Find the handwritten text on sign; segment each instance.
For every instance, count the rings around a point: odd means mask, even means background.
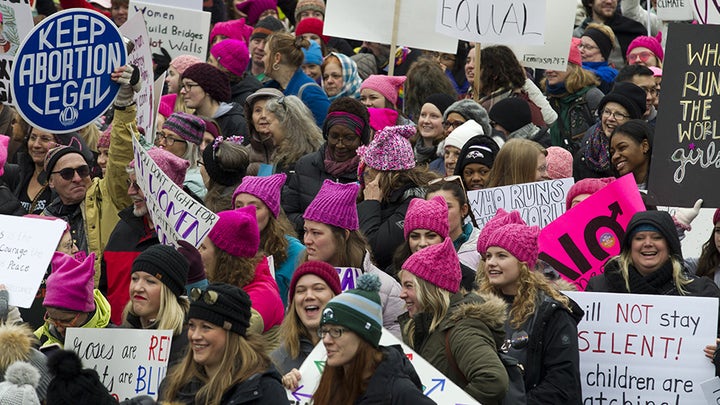
[[[102,383],[115,398],[120,401],[142,395],[147,395],[157,398],[158,390],[161,382],[166,375],[172,340],[172,330],[105,329],[87,328],[68,328],[66,334],[65,349],[77,352],[85,367],[95,369],[99,375]]]
[[[583,404],[638,403],[670,404],[677,405],[705,403],[699,383],[714,376],[714,367],[705,357],[702,349],[715,341],[718,312],[718,298],[712,298],[576,292],[569,292],[568,295],[584,309],[586,315],[578,327]]]
[[[129,62],[139,70],[142,86],[140,91],[136,93],[135,100],[137,107],[136,123],[138,128],[142,128],[145,134],[147,141],[152,142],[155,134],[154,123],[154,77],[151,53],[149,43],[149,37],[142,14],[136,14],[120,27],[120,31],[126,38],[130,38],[134,46],[128,57]]]

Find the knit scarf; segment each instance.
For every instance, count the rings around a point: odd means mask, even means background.
[[[548,84],[546,85],[547,93],[556,96],[562,95],[568,93],[568,92],[565,86],[565,82],[561,82],[559,83],[554,85]]]
[[[667,293],[667,284],[672,283],[673,273],[672,262],[668,259],[659,269],[646,276],[641,275],[631,264],[628,269],[628,274],[630,290],[628,292],[625,285],[625,281],[620,273],[619,269],[605,272],[608,283],[612,286],[614,291],[618,291],[642,294],[662,295]]]
[[[424,164],[433,160],[436,158],[437,147],[434,145],[427,147],[423,145],[423,140],[419,138],[416,143],[414,148],[416,164]]]
[[[592,166],[598,172],[610,170],[609,151],[609,138],[607,137],[602,129],[602,124],[598,122],[597,127],[590,136],[589,143],[584,151],[584,157]]]
[[[473,227],[471,223],[467,223],[462,226],[463,233],[462,231],[462,233],[458,238],[453,241],[453,244],[456,251],[458,251],[461,246],[468,241],[471,234],[473,230]]]
[[[606,60],[602,62],[583,62],[582,65],[583,68],[592,72],[599,77],[601,81],[609,83],[613,82],[618,73],[618,71],[610,66]]]
[[[330,152],[331,151],[326,146],[324,156],[324,163],[326,171],[332,176],[336,178],[343,174],[356,172],[360,161],[360,156],[356,155],[352,158],[343,162],[338,162],[334,160]]]

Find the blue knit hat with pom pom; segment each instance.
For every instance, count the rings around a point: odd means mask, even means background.
[[[382,332],[382,306],[379,291],[381,283],[377,275],[366,273],[357,278],[356,282],[357,288],[346,291],[330,300],[323,311],[320,326],[327,323],[347,327],[376,348],[379,346],[380,339]]]

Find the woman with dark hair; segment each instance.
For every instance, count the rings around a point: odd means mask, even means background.
[[[612,164],[619,177],[632,172],[639,190],[646,190],[649,174],[650,162],[652,151],[653,130],[646,121],[639,119],[633,119],[615,128],[609,140],[610,147],[609,151]]]
[[[459,152],[453,175],[461,176],[462,182],[466,190],[479,190],[487,187],[489,183],[491,170],[494,165],[495,160],[500,150],[500,148],[493,138],[485,135],[478,135],[472,137],[467,141]],[[461,125],[458,131],[463,129]]]
[[[468,57],[468,53],[471,48],[467,41],[459,40],[456,52],[455,54],[436,52],[432,53],[433,59],[440,64],[446,76],[450,79],[455,91],[460,97],[464,97],[469,89],[471,84],[468,80],[465,74],[465,65]]]
[[[720,286],[720,209],[716,209],[712,219],[713,228],[709,238],[703,245],[699,259],[687,259],[686,262],[689,270],[699,277],[706,277],[714,281],[716,285]]]
[[[201,172],[207,191],[204,201],[205,206],[213,212],[218,212],[231,209],[233,205],[233,192],[246,174],[249,163],[249,155],[246,147],[242,145],[243,137],[233,137],[225,138],[220,136],[204,149],[201,168]]]
[[[444,161],[442,156],[438,157],[440,145],[446,138],[446,133],[443,122],[443,115],[446,109],[454,103],[455,99],[448,94],[440,93],[436,93],[430,95],[424,100],[417,118],[418,133],[415,137],[414,146],[414,151],[416,160],[416,164],[429,164],[430,169],[441,174],[445,173],[444,166]]]
[[[367,108],[357,100],[349,97],[341,97],[332,102],[328,111],[328,115],[323,126],[323,135],[325,142],[318,151],[306,155],[300,158],[295,165],[295,173],[290,175],[286,186],[283,190],[282,205],[285,212],[297,231],[301,236],[303,224],[302,215],[321,187],[324,180],[328,179],[341,183],[357,182],[357,174],[360,159],[356,152],[359,146],[368,144],[370,140],[370,133],[369,116]]]
[[[445,94],[456,100],[457,95],[448,77],[444,74],[443,70],[438,63],[426,58],[422,58],[413,63],[407,73],[407,78],[405,84],[405,92],[404,113],[412,120],[417,122],[423,105],[428,97],[434,94],[439,93]]]

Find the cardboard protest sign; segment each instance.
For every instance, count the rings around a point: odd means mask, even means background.
[[[661,19],[666,21],[693,20],[693,5],[691,0],[657,0],[657,16]]]
[[[159,391],[160,383],[166,375],[172,340],[172,330],[149,330],[108,328],[67,328],[64,349],[74,351],[79,355],[84,367],[96,370],[103,384],[114,398],[120,401],[142,395],[148,395],[156,399]]]
[[[572,283],[580,290],[584,290],[590,277],[602,273],[603,266],[608,259],[620,253],[621,242],[630,219],[636,212],[646,210],[632,175],[628,174],[595,193],[541,230],[538,240],[539,258],[554,268],[563,278]]]
[[[671,23],[669,31],[663,75],[677,79],[663,82],[661,102],[654,139],[648,189],[655,205],[691,207],[698,198],[704,198],[704,207],[720,207],[720,188],[707,186],[720,175],[720,133],[717,128],[720,114],[720,82],[720,46],[716,40],[720,35],[720,26],[679,24]]]
[[[337,37],[354,39],[385,44],[390,44],[392,40],[393,16],[393,5],[386,0],[328,0],[325,14],[323,34]],[[397,45],[454,54],[457,50],[457,38],[452,37],[435,32],[427,27],[434,26],[437,18],[437,0],[401,0],[398,23]]]
[[[34,26],[32,18],[32,13],[29,5],[20,3],[14,3],[7,0],[0,0],[0,101],[4,103],[13,104],[15,100],[11,91],[11,73],[16,53],[21,43]]]
[[[149,38],[143,17],[143,15],[138,13],[129,18],[120,28],[120,32],[132,42],[133,48],[128,57],[128,62],[136,66],[139,70],[142,87],[140,91],[135,94],[135,100],[137,108],[136,122],[138,128],[142,128],[147,138],[149,133],[151,137],[150,142],[152,142],[155,133],[154,126],[154,96],[155,92],[153,66],[149,43]]]
[[[114,100],[119,90],[119,84],[111,80],[111,72],[126,63],[126,50],[121,35],[113,22],[103,15],[93,10],[74,8],[56,13],[42,20],[30,33],[18,50],[13,68],[12,90],[18,111],[27,122],[36,127],[51,133],[65,133],[77,130],[92,122],[104,113]]]
[[[544,36],[546,21],[547,0],[541,0],[528,1],[524,0],[438,0],[438,9],[435,28],[438,33],[472,42],[506,44],[544,45],[545,41]]]
[[[152,53],[161,53],[161,48],[166,50],[172,58],[182,55],[193,55],[205,61],[208,55],[208,39],[210,28],[210,13],[197,10],[188,9],[167,5],[155,4],[146,2],[130,0],[128,14],[130,19],[136,13],[143,14],[150,38],[150,46]]]
[[[0,215],[0,284],[5,284],[9,293],[9,305],[27,308],[31,306],[41,282],[67,224],[61,220],[49,220]]]
[[[694,17],[702,24],[720,24],[720,3],[716,1],[706,0],[696,0],[692,2],[694,6],[693,9]]]
[[[383,328],[380,344],[384,346],[400,345],[406,356],[411,362],[423,385],[423,393],[438,404],[477,405],[478,402],[406,345],[394,336],[390,332]],[[294,405],[310,405],[310,400],[318,385],[324,368],[327,356],[324,344],[319,342],[303,363],[299,370],[302,377],[300,386],[294,390],[286,390],[290,403]]]
[[[155,163],[135,138],[133,139],[135,152],[134,164],[137,182],[145,197],[148,211],[153,221],[158,238],[162,244],[175,245],[177,240],[185,240],[197,248],[218,220],[217,215],[198,202],[176,185]]]
[[[468,191],[468,200],[478,225],[481,229],[488,221],[494,217],[498,209],[502,208],[508,211],[515,210],[519,211],[522,218],[529,225],[536,225],[542,228],[560,216],[565,212],[565,199],[570,188],[575,183],[572,178],[528,183],[499,187]]]
[[[577,292],[567,292],[568,296],[578,303],[585,312],[584,319],[578,324],[578,337],[583,404],[671,404],[676,405],[705,403],[700,383],[714,376],[714,365],[704,356],[703,347],[715,342],[718,317],[718,299],[701,297]]]

